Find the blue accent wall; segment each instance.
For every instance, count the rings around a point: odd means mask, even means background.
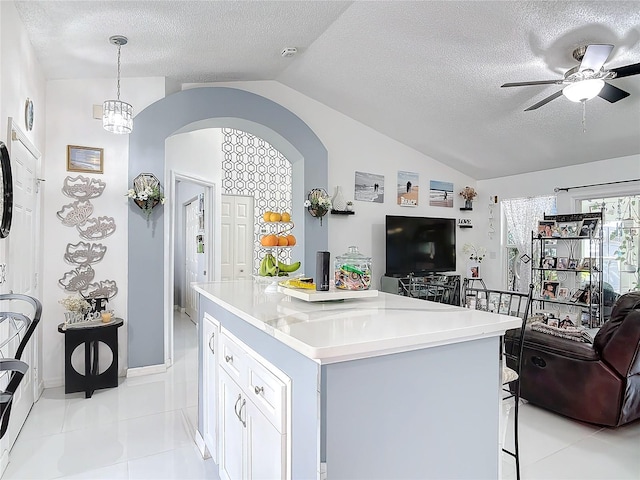
[[[175,133],[188,131],[190,125],[212,119],[218,119],[218,125],[244,129],[267,140],[293,163],[293,203],[301,204],[306,198],[306,193],[317,186],[327,189],[328,175],[327,149],[304,121],[282,106],[270,100],[247,91],[224,87],[204,87],[185,90],[166,97],[147,107],[134,117],[134,128],[129,137],[129,184],[139,173],[153,173],[165,187],[165,139]],[[165,270],[164,207],[155,208],[148,221],[138,207],[131,202],[128,217],[128,368],[164,364],[164,307],[166,302],[164,282]],[[304,213],[302,222],[296,224],[297,229],[302,228],[304,245],[303,263],[309,272],[315,267],[315,252],[328,249],[327,226],[321,227],[317,219]]]

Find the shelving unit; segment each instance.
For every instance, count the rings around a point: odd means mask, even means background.
[[[603,282],[602,278],[603,264],[602,212],[587,213],[556,215],[545,215],[543,220],[557,222],[556,236],[542,236],[536,232],[532,233],[531,244],[531,277],[534,284],[534,304],[544,311],[553,310],[557,317],[562,320],[567,315],[575,325],[584,325],[590,328],[599,327],[603,322],[603,309],[601,303],[603,296]],[[598,225],[595,230],[589,230],[587,234],[580,235],[580,228],[584,220],[598,218]],[[572,230],[565,228],[563,237],[561,231],[563,226],[578,227]],[[547,295],[543,292],[550,283],[551,292]],[[566,291],[567,295],[559,297],[561,291]]]

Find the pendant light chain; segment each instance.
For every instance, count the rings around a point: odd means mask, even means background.
[[[118,44],[117,65],[117,100],[120,100],[120,85],[121,65],[121,59],[120,61],[121,55],[121,44]]]

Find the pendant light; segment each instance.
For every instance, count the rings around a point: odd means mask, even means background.
[[[117,35],[109,38],[110,43],[118,46],[117,67],[117,100],[106,100],[103,104],[103,128],[110,132],[118,134],[126,134],[131,133],[133,126],[133,107],[129,104],[120,100],[120,63],[121,47],[127,44],[128,40],[125,36]]]

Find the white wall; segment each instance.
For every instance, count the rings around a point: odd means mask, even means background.
[[[8,117],[12,117],[21,130],[40,152],[44,154],[44,147],[46,130],[45,111],[45,80],[40,66],[37,60],[32,46],[27,36],[26,31],[13,3],[2,1],[0,5],[0,138],[5,144],[9,144],[10,138],[7,130],[8,126]],[[7,263],[7,282],[0,286],[0,292],[7,292],[11,287],[12,263],[8,256],[9,252],[8,245],[12,238],[10,234],[8,238],[0,240],[0,263]],[[32,131],[27,131],[25,124],[25,105],[27,98],[32,99],[34,106],[34,122]],[[43,169],[46,162],[42,161]]]
[[[56,325],[63,321],[64,308],[57,302],[68,295],[58,283],[59,278],[74,268],[62,259],[67,243],[77,243],[81,238],[75,228],[63,226],[55,214],[61,207],[74,201],[61,192],[64,179],[68,176],[76,177],[79,173],[66,171],[67,144],[104,148],[104,174],[79,174],[91,178],[98,178],[106,183],[105,191],[101,196],[91,201],[94,207],[93,216],[109,216],[115,218],[116,230],[114,234],[98,242],[108,247],[104,260],[94,265],[95,281],[110,279],[116,281],[119,291],[110,304],[117,316],[127,319],[127,216],[129,204],[125,196],[128,187],[128,136],[112,134],[103,130],[101,120],[92,119],[92,106],[114,96],[115,79],[102,79],[57,80],[48,82],[46,90],[47,125],[46,146],[47,158],[44,218],[45,248],[43,283],[44,378],[46,387],[63,385],[63,336],[57,332]],[[164,78],[126,78],[121,80],[121,98],[134,105],[134,114],[164,96]],[[121,376],[127,367],[126,351],[127,331],[126,326],[119,329],[119,367]]]
[[[479,181],[476,186],[482,194],[497,195],[501,199],[555,195],[554,188],[560,188],[640,179],[640,154],[612,159],[524,174]],[[489,256],[483,269],[483,276],[487,285],[496,288],[505,288],[503,271],[506,261],[503,254],[503,237],[500,233],[503,229],[502,216],[496,207],[496,227],[497,233],[491,241],[485,233],[480,243],[489,250]],[[601,196],[609,196],[621,194],[640,193],[640,182],[575,189],[557,193],[557,213],[574,213],[577,199]],[[481,217],[476,222],[486,232],[487,221]]]
[[[329,179],[328,192],[332,197],[338,184],[342,186],[344,196],[348,200],[354,197],[355,170],[384,175],[386,192],[384,204],[355,201],[354,208],[356,214],[352,216],[328,215],[322,221],[329,230],[329,247],[332,257],[345,253],[350,245],[357,245],[362,254],[373,256],[373,268],[374,286],[379,286],[378,282],[385,269],[384,221],[386,214],[459,218],[468,218],[469,214],[460,212],[463,201],[456,193],[466,185],[475,186],[475,180],[380,133],[292,89],[274,81],[236,82],[184,86],[188,88],[196,86],[224,86],[246,90],[273,100],[291,111],[302,119],[322,141],[329,153]],[[419,173],[420,191],[419,207],[401,207],[396,204],[395,189],[398,169]],[[454,208],[434,207],[428,206],[429,180],[442,180],[454,183]],[[457,240],[459,247],[468,242],[473,242],[476,235],[475,229],[457,229]],[[463,273],[467,262],[458,251],[458,272]],[[315,272],[304,272],[311,275]]]

